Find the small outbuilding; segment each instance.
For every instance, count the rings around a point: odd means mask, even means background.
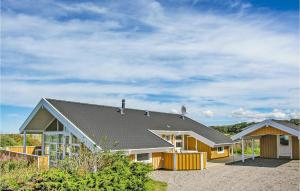
[[[252,140],[252,158],[254,161],[254,140],[259,138],[260,146],[260,157],[265,158],[280,158],[299,159],[300,152],[299,148],[300,142],[300,128],[296,125],[285,121],[277,120],[269,119],[271,120],[266,120],[248,127],[246,129],[232,137],[233,141],[241,140],[242,148],[242,160],[244,163],[244,144],[245,146],[244,140]]]

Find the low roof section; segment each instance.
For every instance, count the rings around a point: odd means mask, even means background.
[[[252,133],[259,130],[260,129],[267,127],[278,129],[279,134],[282,133],[287,133],[294,136],[298,137],[299,140],[300,138],[300,130],[299,126],[296,125],[285,121],[280,120],[268,119],[256,124],[250,126],[246,128],[241,132],[231,137],[233,141],[237,140],[251,136]]]
[[[215,130],[193,120],[187,117],[183,119],[181,115],[175,114],[150,111],[150,115],[145,115],[145,111],[125,108],[123,116],[119,111],[119,107],[114,107],[91,104],[82,103],[59,100],[51,99],[41,99],[42,106],[39,110],[44,107],[45,109],[66,126],[74,129],[79,132],[79,136],[83,136],[91,142],[99,146],[100,148],[105,146],[112,147],[117,150],[130,149],[163,148],[169,148],[174,146],[155,134],[152,130],[173,131],[191,131],[209,140],[214,144],[211,146],[223,144],[232,144],[232,140],[223,134]],[[49,121],[48,119],[40,125],[31,125],[32,123],[31,119],[38,118],[40,110],[35,114],[32,113],[28,120],[23,125],[20,129],[22,133],[24,129],[29,130],[41,127]],[[103,138],[109,139],[109,143],[103,143]],[[112,142],[116,142],[117,144],[112,145]]]

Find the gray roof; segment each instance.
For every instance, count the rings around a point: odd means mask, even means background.
[[[91,104],[49,99],[45,99],[50,103],[90,138],[102,148],[105,143],[105,146],[111,147],[112,142],[118,142],[114,149],[136,149],[147,148],[170,147],[173,146],[148,130],[190,131],[192,131],[204,137],[217,144],[228,143],[232,143],[231,139],[223,134],[213,129],[195,121],[187,117],[183,120],[179,114],[175,114],[150,111],[150,117],[146,116],[144,110],[129,109],[125,108],[125,115],[120,115],[119,108],[114,107]],[[108,142],[103,143],[103,137],[107,137]]]
[[[284,125],[290,128],[294,129],[298,131],[300,131],[300,127],[298,125],[282,120],[276,120],[272,119],[273,121],[282,125]]]

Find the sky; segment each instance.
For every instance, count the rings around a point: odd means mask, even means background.
[[[125,1],[119,0],[90,1],[24,0],[2,0],[1,8],[1,132],[10,133],[17,133],[19,128],[42,97],[92,103],[104,105],[121,106],[121,99],[126,98],[126,107],[166,112],[179,113],[182,105],[186,105],[188,116],[206,125],[223,125],[246,121],[258,121],[270,118],[283,119],[300,117],[299,102],[299,39],[298,0],[278,0],[225,0],[166,0],[162,1],[148,0]]]

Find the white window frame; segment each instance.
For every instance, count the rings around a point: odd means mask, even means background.
[[[139,162],[148,163],[152,163],[152,153],[136,153],[135,156],[135,162]],[[148,154],[149,158],[148,160],[144,160],[140,161],[137,160],[137,155],[139,154]]]
[[[175,150],[184,150],[184,143],[183,138],[184,140],[184,135],[180,135],[182,134],[178,135],[174,135],[175,137],[175,143],[174,144]],[[182,146],[181,147],[177,147],[176,145],[177,143],[181,143]],[[177,140],[176,137],[177,136],[181,136],[181,140]]]
[[[217,147],[217,153],[219,154],[223,154],[225,149],[224,146],[219,146],[221,147]],[[222,148],[222,151],[219,151],[219,148]]]

